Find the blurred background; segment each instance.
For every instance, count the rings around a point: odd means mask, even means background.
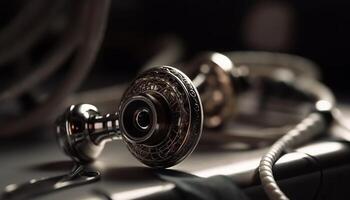
[[[228,53],[235,51],[268,51],[299,55],[315,62],[320,68],[321,80],[334,91],[342,111],[350,112],[347,105],[350,101],[348,69],[350,62],[348,55],[350,51],[350,1],[342,0],[214,0],[178,0],[174,1],[154,0],[143,1],[137,0],[14,0],[0,2],[0,162],[2,167],[0,177],[0,189],[11,183],[18,183],[40,177],[49,177],[68,172],[75,164],[62,153],[56,144],[54,121],[68,105],[80,103],[94,104],[104,113],[117,111],[122,93],[130,81],[144,68],[157,65],[183,64],[202,52],[209,51]],[[238,132],[248,127],[232,121],[225,129],[212,131],[208,138],[185,163],[173,168],[174,176],[201,171],[214,173],[229,172],[241,187],[254,186],[245,191],[254,199],[263,199],[267,196],[257,187],[260,183],[256,176],[256,167],[266,148],[275,138],[266,140],[264,144],[249,142],[250,137],[279,137],[291,128],[278,125],[278,121],[299,122],[308,109],[299,103],[289,102],[284,91],[273,101],[268,101],[273,109],[256,117],[241,115],[241,122],[251,122],[254,132]],[[337,141],[341,139],[350,140],[348,132],[339,128],[330,130],[325,143],[310,142],[311,146],[304,148],[306,153],[282,159],[281,176],[290,178],[284,186],[293,199],[310,199],[322,192],[322,199],[348,199],[349,161],[350,150],[348,144]],[[165,185],[164,181],[154,177],[155,171],[141,166],[128,152],[124,145],[116,141],[111,145],[106,145],[104,152],[95,164],[104,177],[95,184],[66,190],[49,199],[91,199],[92,191],[108,191],[110,195],[103,194],[104,199],[129,189],[138,189],[154,182]],[[240,142],[216,136],[221,131],[228,135],[246,138]],[[245,102],[241,109],[260,107]],[[260,121],[275,125],[275,129],[265,128]],[[256,102],[257,95],[244,97]],[[342,135],[335,143],[333,135]],[[39,184],[39,190],[45,184]],[[132,190],[131,194],[140,194]]]
[[[342,0],[327,1],[303,0],[284,1],[260,0],[222,0],[212,1],[192,0],[162,1],[116,0],[112,1],[109,8],[102,3],[77,0],[73,1],[59,0],[52,1],[40,0],[26,1],[22,0],[0,1],[0,135],[2,139],[46,137],[45,131],[52,128],[52,122],[67,104],[80,102],[95,103],[111,100],[110,107],[116,108],[118,103],[115,99],[121,92],[117,89],[131,80],[142,67],[157,63],[165,64],[186,60],[203,51],[215,51],[222,52],[252,50],[260,50],[295,54],[311,59],[321,67],[322,79],[335,93],[342,103],[347,103],[349,99],[347,69],[350,64],[348,56],[350,49],[350,17],[348,13],[350,2]]]

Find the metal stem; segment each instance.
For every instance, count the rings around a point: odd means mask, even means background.
[[[119,117],[118,113],[113,113],[115,114],[108,114],[101,116],[96,116],[92,118],[88,124],[88,128],[90,137],[92,141],[93,142],[98,145],[104,142],[120,139],[121,139],[121,132],[119,126]]]

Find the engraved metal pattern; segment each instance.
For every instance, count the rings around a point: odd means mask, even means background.
[[[153,167],[170,167],[180,162],[192,152],[197,144],[201,136],[203,124],[203,112],[200,98],[196,89],[188,77],[178,70],[174,68],[166,66],[154,68],[140,75],[131,85],[124,94],[123,101],[133,96],[144,93],[155,92],[163,96],[168,102],[171,112],[171,123],[168,137],[164,141],[157,145],[151,146],[143,144],[138,144],[125,140],[129,150],[138,160],[147,165]],[[122,101],[120,105],[124,105]]]

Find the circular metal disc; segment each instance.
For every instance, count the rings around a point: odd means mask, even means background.
[[[163,168],[170,167],[180,162],[188,156],[195,148],[201,136],[203,124],[203,112],[200,97],[196,89],[189,78],[180,71],[174,68],[165,66],[150,69],[137,77],[126,91],[122,99],[120,108],[126,100],[136,95],[151,93],[157,93],[163,96],[166,100],[169,106],[171,117],[171,123],[169,132],[167,132],[168,136],[161,142],[155,145],[138,144],[130,141],[125,138],[125,141],[131,153],[139,160],[143,163],[149,166]]]

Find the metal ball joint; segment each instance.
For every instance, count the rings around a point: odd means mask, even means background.
[[[117,113],[101,116],[96,107],[88,104],[71,105],[67,110],[57,121],[57,134],[59,143],[66,153],[78,162],[89,162],[94,160],[100,155],[105,142],[121,138],[126,144],[130,152],[139,160],[146,165],[161,168],[170,167],[180,162],[194,150],[201,136],[203,124],[207,127],[217,127],[233,114],[236,92],[235,85],[236,76],[233,63],[224,55],[216,53],[210,53],[202,56],[193,62],[194,70],[191,74],[197,74],[192,77],[192,81],[178,69],[166,66],[153,68],[139,75],[125,92],[123,96]],[[205,121],[203,115],[207,116]],[[204,105],[203,111],[202,101]]]

